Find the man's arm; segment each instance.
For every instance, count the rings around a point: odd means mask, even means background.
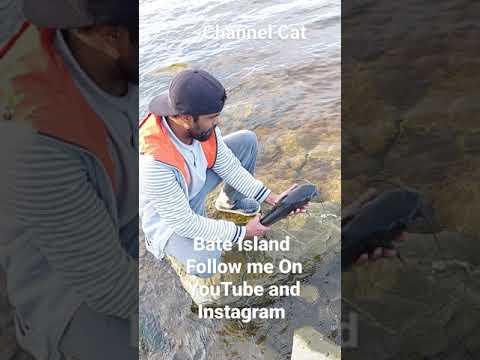
[[[220,220],[209,219],[197,214],[191,209],[187,198],[176,178],[174,173],[159,162],[149,158],[145,158],[142,162],[141,171],[143,194],[153,201],[153,206],[163,220],[179,235],[188,238],[193,238],[197,237],[208,240],[216,240],[237,242],[243,239],[246,231],[245,227],[236,225],[232,222]]]
[[[73,288],[93,310],[107,315],[128,318],[138,312],[138,265],[123,250],[110,215],[87,176],[84,164],[80,158],[51,141],[40,137],[34,144],[26,145],[17,155],[15,179],[12,191],[14,195],[14,209],[20,229],[30,235],[30,239],[45,257],[49,265],[67,285]]]
[[[252,198],[261,203],[270,195],[271,191],[258,180],[255,179],[242,165],[238,159],[228,147],[223,140],[220,130],[216,127],[217,142],[218,146],[216,162],[213,169],[225,182],[247,197]]]

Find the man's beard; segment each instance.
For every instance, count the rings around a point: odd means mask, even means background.
[[[139,86],[139,80],[138,63],[138,59],[135,59],[133,63],[126,61],[121,61],[119,60],[118,64],[121,70],[127,79],[128,82],[135,85]]]
[[[216,126],[213,127],[200,133],[195,134],[190,131],[190,136],[194,139],[199,140],[197,141],[203,142],[207,141],[211,136],[213,133]]]

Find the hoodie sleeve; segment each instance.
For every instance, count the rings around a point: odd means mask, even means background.
[[[141,171],[142,181],[141,179],[143,194],[152,202],[153,206],[161,218],[179,235],[190,239],[199,238],[210,240],[231,241],[235,243],[244,238],[246,230],[244,226],[238,226],[232,222],[220,220],[210,219],[195,213],[191,208],[186,195],[183,191],[173,171],[154,159],[146,158],[142,163]]]
[[[49,265],[66,285],[72,288],[93,310],[103,314],[127,319],[138,311],[138,264],[125,252],[120,243],[118,232],[106,207],[89,178],[83,160],[73,151],[40,136],[15,154],[14,181],[9,182],[9,190],[12,195],[12,204],[19,236],[15,241],[21,241],[28,235],[27,241],[32,242],[44,256]]]

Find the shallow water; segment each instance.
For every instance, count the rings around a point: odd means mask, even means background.
[[[176,2],[168,0],[145,0],[141,2],[140,53],[141,58],[140,113],[145,114],[151,98],[167,89],[172,76],[186,67],[197,67],[212,72],[227,88],[229,99],[222,115],[221,128],[224,134],[241,129],[255,130],[261,146],[256,175],[275,191],[284,190],[296,180],[308,180],[318,185],[323,199],[339,203],[340,196],[340,0],[257,1],[201,0]],[[191,308],[192,302],[173,270],[166,262],[158,262],[142,250],[140,276],[141,317],[145,331],[142,341],[142,356],[146,359],[207,359],[211,360],[236,359],[265,359],[290,360],[293,331],[298,327],[311,325],[334,340],[339,340],[338,328],[340,273],[339,255],[333,251],[318,259],[309,259],[318,262],[316,269],[303,285],[310,291],[311,299],[285,298],[276,302],[275,306],[283,306],[287,312],[287,321],[254,322],[247,324],[230,321],[199,320]],[[203,26],[216,24],[221,27],[245,25],[256,29],[279,24],[306,26],[307,40],[210,40],[201,35]],[[315,229],[309,229],[307,225],[296,229],[307,241],[313,237]]]
[[[289,185],[295,179],[306,179],[318,183],[326,198],[340,200],[339,174],[340,164],[340,0],[315,1],[301,0],[292,2],[284,1],[183,1],[179,3],[168,1],[149,0],[141,1],[140,78],[140,114],[146,114],[151,98],[168,89],[169,82],[175,73],[187,67],[194,67],[206,69],[218,77],[228,90],[228,102],[222,114],[221,128],[226,133],[241,129],[254,129],[259,137],[262,147],[259,171],[260,177],[269,175],[278,180],[278,190]],[[269,26],[288,25],[297,27],[306,26],[306,40],[281,40],[275,37],[271,40],[210,40],[203,35],[204,27],[217,24],[220,28],[242,26],[257,29]]]
[[[168,83],[174,73],[186,67],[196,67],[206,69],[219,78],[228,90],[229,99],[225,108],[223,128],[228,132],[240,127],[250,128],[260,126],[290,128],[297,128],[310,121],[325,120],[338,123],[340,106],[340,1],[269,1],[269,5],[256,1],[183,1],[179,3],[155,1],[141,1],[141,113],[145,112],[149,101],[152,97],[168,88]],[[275,26],[285,24],[306,27],[307,40],[208,40],[202,34],[202,28],[218,23],[220,27],[231,26],[247,26],[258,29],[271,24]]]

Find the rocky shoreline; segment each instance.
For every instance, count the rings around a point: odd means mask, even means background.
[[[295,330],[308,326],[320,333],[333,344],[340,341],[340,228],[339,205],[334,203],[316,204],[312,206],[311,214],[294,217],[278,224],[269,236],[278,238],[288,233],[295,243],[291,252],[254,252],[248,255],[257,261],[277,261],[285,256],[304,263],[305,273],[297,277],[287,276],[279,273],[267,276],[250,274],[219,275],[207,280],[188,275],[178,264],[171,264],[165,261],[160,262],[147,253],[142,243],[140,278],[141,336],[142,359],[173,359],[175,354],[182,353],[182,359],[206,359],[202,353],[217,354],[207,359],[248,359],[247,354],[238,354],[233,358],[230,347],[246,347],[257,354],[278,354],[271,359],[290,359]],[[196,283],[217,283],[222,280],[238,281],[245,280],[253,284],[291,283],[297,280],[304,280],[312,277],[316,280],[312,284],[302,281],[301,296],[297,299],[287,298],[279,299],[247,297],[241,298],[222,297],[214,299],[199,298],[192,290]],[[288,319],[281,321],[254,321],[247,325],[242,325],[235,321],[198,319],[195,313],[195,303],[213,302],[218,305],[231,304],[238,306],[252,306],[260,304],[285,307]],[[228,254],[237,261],[247,261],[246,253],[236,253]],[[177,295],[176,300],[166,299],[160,294],[173,291]],[[257,339],[254,346],[248,343],[251,338]],[[174,318],[168,315],[175,311],[180,314]],[[225,331],[232,328],[236,329],[228,336]],[[228,347],[221,344],[228,338]],[[170,352],[166,353],[159,353],[169,347]],[[184,346],[188,338],[189,347]],[[253,334],[247,329],[255,329]]]

